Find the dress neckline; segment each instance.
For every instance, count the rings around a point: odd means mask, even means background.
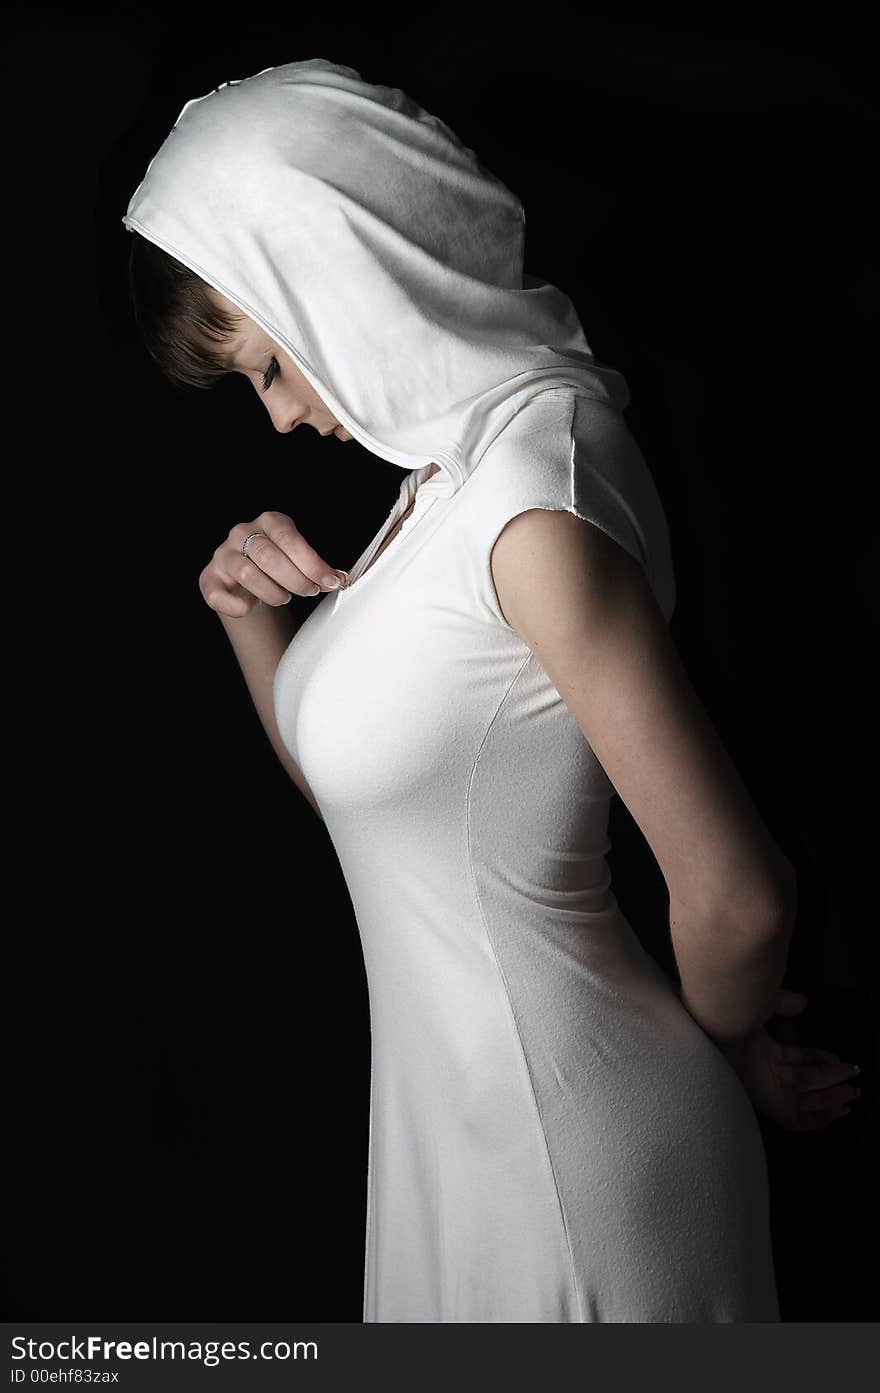
[[[430,504],[438,494],[449,492],[449,480],[439,463],[433,474],[429,472],[437,462],[431,462],[423,468],[408,472],[401,484],[397,500],[385,523],[350,571],[348,585],[334,594],[338,602],[366,581],[367,576],[373,574],[401,539],[425,514],[428,509],[421,504]],[[401,521],[401,516],[411,509],[409,516],[405,517],[396,536],[384,547],[384,542]]]

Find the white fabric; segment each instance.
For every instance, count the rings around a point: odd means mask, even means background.
[[[549,285],[521,291],[522,209],[445,127],[394,89],[368,87],[351,70],[317,60],[274,69],[188,104],[130,204],[128,223],[195,269],[254,318],[295,358],[337,417],[369,450],[407,469],[389,519],[350,570],[350,587],[318,600],[275,672],[274,705],[281,737],[310,784],[339,858],[361,934],[371,1002],[371,1093],[364,1316],[366,1322],[734,1322],[779,1320],[770,1241],[766,1160],[754,1110],[728,1061],[691,1018],[621,912],[609,883],[607,822],[613,786],[538,661],[503,617],[491,577],[491,547],[508,519],[531,507],[565,509],[601,527],[642,564],[665,617],[673,612],[675,588],[666,521],[650,472],[622,416],[624,379],[592,361],[570,302]],[[413,510],[387,548],[380,545],[413,499]],[[340,472],[352,464],[345,445],[331,448]]]
[[[425,468],[407,476],[388,520],[352,568],[350,587],[319,600],[282,657],[275,679],[275,712],[284,742],[306,775],[340,859],[363,943],[370,996],[372,1080],[364,1309],[366,1322],[733,1322],[778,1320],[763,1143],[752,1106],[724,1056],[691,1018],[632,930],[609,886],[607,822],[612,786],[560,696],[499,609],[490,569],[491,546],[507,519],[530,507],[567,508],[573,468],[583,510],[637,553],[658,539],[661,513],[641,456],[619,413],[570,389],[556,389],[532,401],[497,439],[464,487],[453,493]],[[414,511],[373,564],[370,560],[414,495]]]
[[[523,275],[524,215],[521,203],[448,128],[398,89],[365,83],[352,68],[315,58],[269,69],[187,102],[129,202],[123,225],[159,245],[232,300],[291,356],[342,425],[373,454],[411,470],[436,460],[457,488],[477,464],[489,443],[526,398],[545,387],[569,382],[622,409],[628,402],[627,384],[618,371],[595,362],[570,299],[548,282]]]

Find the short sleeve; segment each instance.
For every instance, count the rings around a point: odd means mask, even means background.
[[[491,444],[462,488],[460,525],[476,599],[486,616],[507,628],[492,580],[490,560],[493,545],[509,519],[534,507],[568,511],[599,527],[640,563],[667,623],[675,609],[676,589],[667,519],[655,482],[638,445],[621,412],[572,388],[548,390],[526,403]]]

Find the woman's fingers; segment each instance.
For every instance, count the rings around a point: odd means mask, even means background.
[[[259,601],[250,591],[244,589],[229,578],[217,563],[218,550],[213,561],[204,568],[199,578],[199,588],[205,601],[215,612],[230,617],[245,617]]]
[[[745,1057],[745,1067],[741,1075],[759,1110],[785,1129],[796,1131],[811,1130],[829,1125],[848,1113],[854,1100],[860,1096],[857,1071],[834,1052],[820,1048],[784,1045],[766,1034]]]
[[[211,562],[204,568],[199,578],[199,588],[207,604],[217,612],[232,617],[244,617],[260,602],[273,606],[285,605],[294,595],[305,597],[347,586],[349,577],[345,571],[334,571],[302,536],[291,518],[283,513],[268,511],[248,523],[237,523],[230,531],[226,540],[217,547]]]
[[[799,1131],[816,1129],[827,1126],[849,1112],[849,1108],[845,1106],[833,1108],[828,1108],[800,1115],[794,1129]]]
[[[854,1081],[856,1077],[850,1064],[841,1060],[833,1052],[814,1047],[784,1046],[776,1066],[778,1076],[791,1097],[797,1112],[796,1129],[811,1129],[828,1125],[849,1111],[849,1105],[860,1096],[861,1090]]]
[[[805,1113],[815,1113],[849,1104],[854,1099],[860,1096],[861,1089],[849,1084],[840,1084],[836,1086],[816,1090],[810,1089],[798,1091],[798,1108]]]
[[[782,1046],[776,1060],[776,1072],[783,1083],[798,1090],[823,1089],[831,1085],[856,1078],[852,1065],[839,1059],[833,1052],[813,1047]]]
[[[803,1062],[832,1064],[841,1062],[839,1055],[834,1052],[817,1047],[806,1047],[794,1045],[779,1044],[780,1057],[786,1062],[795,1064]]]
[[[817,1063],[807,1062],[793,1067],[795,1085],[802,1090],[816,1089],[820,1090],[837,1083],[850,1082],[857,1078],[849,1064],[838,1061],[834,1063]]]
[[[239,524],[230,533],[229,542],[241,552],[241,546],[248,533],[259,530],[267,535],[252,537],[248,544],[247,557],[242,556],[243,561],[250,559],[257,568],[277,584],[278,590],[286,592],[283,596],[274,591],[276,598],[272,599],[260,591],[253,590],[269,603],[284,603],[288,594],[313,595],[322,589],[331,590],[344,584],[345,573],[335,571],[306,540],[288,515],[274,511],[265,511],[251,525]],[[248,572],[234,576],[239,583],[251,588]]]
[[[336,574],[299,532],[294,520],[284,513],[262,513],[251,522],[238,522],[214,553],[212,564],[203,571],[199,584],[208,604],[226,614],[246,614],[257,598],[267,605],[286,605],[293,595],[313,595],[348,584],[348,573]],[[242,551],[245,541],[249,545],[246,554]],[[337,586],[329,584],[335,578]]]
[[[307,596],[317,593],[315,582],[298,568],[268,534],[251,536],[247,546],[247,554],[242,553],[242,544],[249,534],[255,531],[257,527],[239,523],[232,530],[227,541],[219,550],[216,561],[231,580],[269,605],[283,605],[291,595]]]
[[[277,606],[287,603],[292,595],[304,597],[318,593],[318,588],[310,578],[297,571],[267,538],[259,537],[249,543],[247,556],[238,551],[224,557],[224,568],[240,587],[249,591],[266,604]]]

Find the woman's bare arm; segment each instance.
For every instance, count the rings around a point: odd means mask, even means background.
[[[323,823],[322,815],[302,772],[282,742],[275,717],[273,698],[273,682],[278,663],[295,634],[301,620],[292,613],[290,605],[273,605],[258,603],[243,617],[232,617],[218,613],[236,656],[258,715],[275,752],[290,777]]]
[[[670,927],[685,1007],[721,1046],[733,1046],[770,1015],[785,968],[797,901],[794,870],[768,831],[691,684],[642,568],[627,552],[596,526],[564,511],[531,509],[510,520],[496,541],[491,558],[492,575],[502,615],[530,647],[572,713],[607,774],[648,841],[665,878],[670,898]]]

